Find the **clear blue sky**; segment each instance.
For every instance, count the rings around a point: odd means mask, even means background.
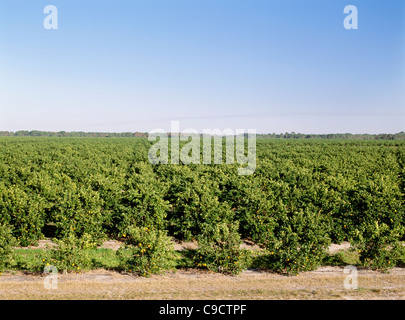
[[[105,131],[113,132],[148,131],[157,128],[170,129],[170,120],[180,120],[180,129],[255,129],[261,133],[271,132],[332,133],[344,132],[361,133],[390,133],[405,131],[405,0],[172,0],[0,0],[0,130]],[[343,28],[344,7],[349,4],[358,6],[359,30],[347,30]],[[45,30],[43,8],[50,3],[58,8],[58,30]]]

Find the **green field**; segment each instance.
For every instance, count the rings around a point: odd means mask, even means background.
[[[198,248],[187,257],[187,266],[226,273],[236,274],[252,265],[254,258],[249,250],[240,249],[241,240],[248,240],[262,248],[260,267],[284,273],[295,273],[316,269],[325,259],[329,244],[350,241],[360,264],[370,268],[384,270],[404,264],[404,250],[405,140],[373,140],[257,139],[257,162],[254,174],[242,177],[237,174],[238,164],[182,165],[152,165],[148,159],[148,151],[152,143],[145,138],[69,138],[47,137],[0,137],[0,270],[6,270],[21,260],[21,254],[13,247],[33,245],[40,239],[52,238],[59,248],[41,252],[35,263],[30,260],[33,271],[41,270],[46,264],[70,271],[82,270],[88,266],[96,246],[106,239],[118,239],[126,244],[107,260],[112,261],[115,268],[142,275],[151,275],[177,266],[180,258],[170,245],[173,239],[198,242]]]

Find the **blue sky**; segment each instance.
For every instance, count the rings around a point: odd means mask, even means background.
[[[399,0],[276,0],[46,0],[0,0],[0,130],[103,131],[115,132],[134,131],[149,131],[156,128],[170,129],[170,120],[180,120],[180,129],[255,129],[261,133],[271,132],[332,133],[344,132],[361,133],[393,133],[405,130],[405,1]],[[357,31],[343,28],[344,6],[357,5],[359,25]],[[43,25],[45,5],[54,4],[58,10],[58,30],[46,30]]]

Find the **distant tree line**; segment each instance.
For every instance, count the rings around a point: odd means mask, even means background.
[[[0,136],[15,136],[38,137],[147,137],[149,133],[139,132],[127,132],[117,133],[111,132],[113,133],[107,132],[86,132],[80,131],[70,132],[62,131],[56,132],[35,130],[31,131],[25,130],[13,132],[7,131],[0,131]]]
[[[294,132],[288,133],[289,132],[277,134],[275,133],[269,134],[259,134],[256,136],[260,138],[277,139],[347,139],[370,140],[405,140],[405,132],[401,130],[401,132],[393,134],[382,133],[380,134],[357,134],[345,133],[323,134],[310,134],[296,133]]]
[[[278,133],[257,134],[257,138],[272,139],[347,139],[370,140],[405,140],[405,132],[403,131],[393,134],[384,133],[376,134],[358,134],[344,133],[322,134],[309,134],[290,132],[276,134]],[[61,131],[57,132],[33,130],[31,131],[26,130],[16,131],[17,132],[5,131],[0,131],[0,136],[11,136],[44,137],[148,137],[148,132],[124,132],[120,133],[112,132],[89,132],[77,131],[71,132]]]

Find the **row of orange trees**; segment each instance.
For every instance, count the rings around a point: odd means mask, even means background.
[[[295,273],[316,268],[321,262],[329,244],[350,241],[360,254],[360,259],[365,266],[382,269],[397,265],[402,260],[405,221],[404,204],[405,168],[405,143],[400,141],[300,140],[275,140],[257,139],[257,170],[250,176],[237,175],[238,165],[181,165],[150,164],[147,157],[150,144],[146,138],[26,138],[2,137],[0,143],[0,254],[8,255],[7,243],[29,245],[46,236],[53,237],[80,249],[83,242],[96,244],[107,238],[118,238],[126,241],[126,247],[118,252],[128,269],[141,273],[155,273],[170,266],[172,251],[168,245],[170,238],[199,241],[199,248],[195,254],[195,265],[217,271],[237,273],[246,267],[247,252],[239,248],[242,239],[249,239],[266,249],[266,267],[277,271]]]

